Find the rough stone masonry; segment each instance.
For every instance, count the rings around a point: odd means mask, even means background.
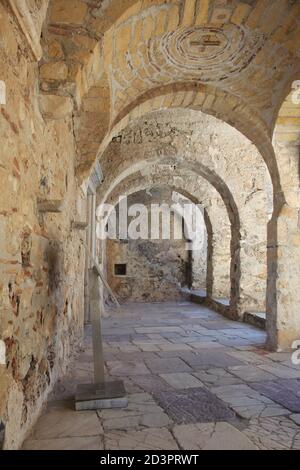
[[[116,203],[120,194],[134,195],[158,186],[165,191],[175,191],[202,205],[207,235],[207,250],[203,257],[206,270],[193,273],[202,277],[194,288],[205,287],[208,300],[224,297],[231,319],[242,321],[247,310],[266,313],[267,348],[277,351],[289,351],[300,335],[300,277],[299,183],[300,105],[295,93],[300,77],[300,2],[285,0],[34,0],[2,0],[0,6],[0,188],[0,420],[5,427],[4,449],[18,449],[38,417],[53,386],[63,374],[82,341],[84,320],[88,320],[89,290],[87,273],[91,265],[82,241],[102,265],[118,295],[141,300],[160,282],[159,299],[178,295],[183,281],[178,263],[173,262],[175,250],[160,246],[157,252],[164,254],[163,272],[149,280],[153,267],[138,250],[139,243],[130,246],[130,255],[147,280],[135,286],[121,285],[109,276],[118,250],[96,240],[97,208],[101,202]]]

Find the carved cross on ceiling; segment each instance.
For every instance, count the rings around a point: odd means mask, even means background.
[[[191,46],[201,47],[214,46],[218,46],[222,43],[221,42],[216,35],[212,34],[207,34],[206,35],[202,35],[199,39],[193,40],[190,43]]]

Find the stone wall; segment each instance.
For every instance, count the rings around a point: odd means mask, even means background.
[[[196,259],[196,269],[193,269],[191,255],[187,249],[186,239],[174,240],[174,224],[181,224],[181,219],[174,214],[171,218],[170,230],[171,236],[170,240],[162,239],[162,230],[160,230],[160,238],[151,240],[136,240],[128,239],[124,241],[119,240],[107,240],[107,272],[109,284],[122,300],[145,302],[174,300],[182,297],[181,287],[190,287],[193,281],[205,288],[206,276],[205,270],[201,269],[201,259]],[[174,202],[171,189],[162,187],[155,187],[145,191],[139,191],[129,196],[127,201],[129,207],[134,204],[143,204],[149,211],[152,204],[167,204],[171,206]],[[116,264],[126,264],[126,276],[115,275],[114,268]],[[206,267],[206,259],[202,260],[202,264]],[[129,216],[128,226],[132,220]]]
[[[59,115],[60,119],[48,121],[40,112],[38,96],[38,65],[33,59],[22,32],[9,8],[1,3],[0,8],[1,29],[0,48],[0,79],[6,83],[6,105],[0,105],[0,176],[1,182],[0,205],[0,341],[5,347],[5,358],[0,367],[0,418],[5,423],[6,431],[5,448],[10,449],[17,448],[40,411],[47,394],[58,376],[64,372],[70,356],[81,336],[83,323],[83,278],[84,254],[77,231],[72,230],[72,220],[85,219],[85,200],[78,188],[74,174],[75,153],[73,132],[72,115]],[[52,201],[56,209],[60,204],[54,201],[62,201],[62,213],[39,212],[40,201]],[[37,13],[38,23],[40,28],[41,18]]]

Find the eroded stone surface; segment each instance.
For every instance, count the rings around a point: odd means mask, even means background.
[[[273,450],[300,450],[300,437],[299,426],[290,420],[284,417],[272,417],[274,418],[257,419],[251,420],[249,426],[243,431],[249,439],[256,444],[258,448],[264,450],[268,449]]]

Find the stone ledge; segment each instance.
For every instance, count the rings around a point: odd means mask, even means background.
[[[200,289],[196,291],[190,291],[190,300],[193,302],[200,304],[204,304],[206,301],[207,297],[206,290],[204,289]]]
[[[224,298],[212,298],[208,296],[205,289],[201,289],[194,291],[187,289],[183,289],[182,291],[187,294],[190,301],[199,304],[205,304],[217,312],[228,318],[231,318],[230,309],[230,299]]]
[[[205,303],[207,298],[206,291],[205,289],[192,290],[188,288],[182,288],[181,291],[183,295],[186,299],[191,301],[195,303],[201,304]]]
[[[227,318],[233,319],[232,318],[232,317],[230,309],[230,299],[224,298],[219,298],[213,297],[207,299],[207,305],[214,310]]]
[[[245,312],[244,317],[244,322],[252,325],[257,327],[261,329],[266,329],[266,313],[262,312]]]

